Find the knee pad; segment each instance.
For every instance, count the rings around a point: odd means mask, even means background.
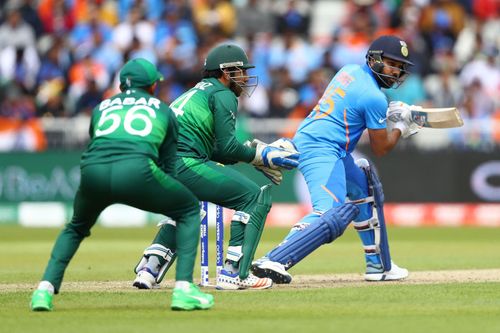
[[[302,231],[298,232],[292,236],[270,252],[268,256],[271,261],[275,261],[281,263],[288,269],[292,267],[313,251],[323,244],[330,243],[337,238],[341,236],[348,225],[359,213],[359,208],[352,204],[347,203],[341,206],[333,208],[326,212],[316,221]]]

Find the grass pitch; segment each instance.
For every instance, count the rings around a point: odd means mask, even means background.
[[[168,273],[162,289],[153,291],[139,291],[129,287],[134,276],[132,270],[144,248],[148,245],[156,231],[153,227],[138,229],[109,229],[96,227],[91,237],[84,241],[68,269],[59,295],[54,298],[55,311],[48,313],[30,313],[28,306],[30,295],[42,274],[58,229],[27,229],[19,227],[0,227],[0,332],[141,332],[150,331],[173,332],[200,332],[204,330],[219,332],[357,332],[490,332],[500,332],[500,229],[482,228],[392,228],[390,234],[393,257],[398,264],[410,270],[410,278],[406,282],[388,283],[367,283],[362,281],[364,262],[359,239],[352,229],[347,230],[344,236],[332,244],[324,246],[290,271],[297,278],[288,286],[279,285],[270,290],[256,291],[221,292],[210,290],[216,297],[216,305],[212,310],[181,313],[169,310],[173,272]],[[261,255],[278,243],[288,231],[284,229],[266,229],[257,256]],[[198,265],[195,271],[195,280],[199,277]],[[441,274],[441,278],[431,278],[436,274]],[[214,271],[212,254],[211,270]]]

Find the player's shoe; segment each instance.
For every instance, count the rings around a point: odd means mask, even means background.
[[[266,289],[272,287],[273,281],[268,278],[259,278],[251,273],[249,275],[246,279],[242,280],[239,277],[239,273],[232,273],[222,269],[219,275],[218,274],[216,289],[221,290],[229,290],[252,289]]]
[[[197,286],[190,282],[189,288],[186,290],[179,288],[174,288],[172,296],[171,309],[174,310],[182,310],[186,311],[195,310],[205,310],[211,308],[214,304],[214,297],[209,294],[201,292]]]
[[[135,279],[133,283],[133,286],[139,289],[156,289],[160,288],[159,284],[156,281],[156,279],[154,275],[148,268],[144,267],[137,274]]]
[[[251,270],[254,275],[261,278],[270,278],[274,283],[279,284],[288,284],[292,282],[292,277],[286,270],[284,266],[280,263],[269,260],[267,257],[262,257],[252,263]]]
[[[30,307],[32,311],[52,311],[53,309],[52,298],[53,300],[53,295],[46,290],[35,290],[32,295],[31,301],[30,303]]]
[[[382,265],[373,265],[368,264],[367,269],[365,275],[365,281],[393,281],[402,280],[408,277],[409,273],[407,269],[401,268],[391,261],[391,270],[387,272],[383,270]]]

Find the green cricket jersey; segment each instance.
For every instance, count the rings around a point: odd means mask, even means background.
[[[171,103],[170,107],[175,114],[179,123],[178,156],[212,160],[228,163],[240,161],[251,162],[255,155],[255,149],[243,145],[235,138],[235,129],[238,104],[236,95],[216,78],[208,78],[202,80],[194,87],[183,94]]]
[[[178,125],[174,114],[166,104],[143,90],[139,89],[131,89],[103,101],[93,109],[89,132],[91,141],[82,156],[82,166],[98,163],[109,163],[119,160],[136,158],[141,155],[150,158],[158,163],[160,153],[163,157],[161,162],[169,164],[161,166],[167,174],[173,171],[173,166],[176,149],[178,130]]]

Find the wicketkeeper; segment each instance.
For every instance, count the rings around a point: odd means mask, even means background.
[[[271,206],[270,185],[260,187],[242,174],[224,165],[239,162],[250,163],[276,184],[282,181],[282,170],[295,168],[298,164],[299,155],[290,140],[281,139],[269,145],[257,140],[247,144],[239,143],[235,136],[235,130],[238,107],[238,97],[242,94],[250,96],[257,85],[257,77],[248,75],[247,71],[253,67],[242,48],[233,44],[220,44],[209,51],[204,66],[203,79],[192,88],[175,100],[170,106],[177,117],[179,125],[179,139],[176,163],[177,179],[192,191],[200,201],[206,201],[235,210],[231,223],[229,244],[224,268],[218,278],[217,289],[264,289],[272,286],[272,279],[256,277],[248,272],[262,233],[266,218]],[[141,289],[149,289],[155,287],[162,279],[178,253],[176,239],[171,236],[176,223],[172,221],[163,225],[150,246],[146,248],[140,261],[135,270],[137,275],[133,285]]]

